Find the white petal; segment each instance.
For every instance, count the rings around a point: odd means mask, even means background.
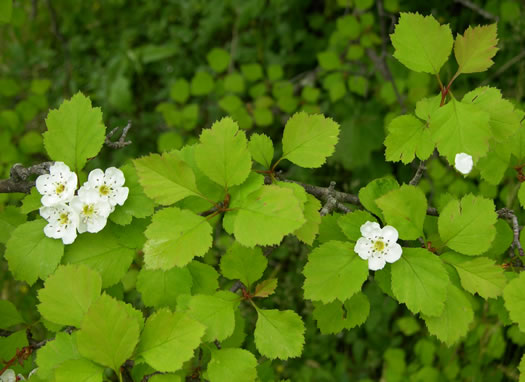
[[[97,212],[97,214],[103,217],[107,218],[112,211],[111,206],[108,202],[102,201],[100,201],[95,204],[95,209]]]
[[[122,171],[114,167],[111,167],[105,170],[105,177],[106,183],[115,187],[119,187],[125,184],[125,179],[124,175]]]
[[[56,162],[52,165],[51,165],[49,170],[51,175],[58,174],[67,174],[71,172],[70,168],[63,162]]]
[[[354,250],[362,259],[367,260],[370,256],[371,248],[371,244],[369,240],[363,237],[362,237],[360,238],[359,238],[355,245]]]
[[[127,187],[118,187],[120,188],[116,189],[116,193],[115,195],[110,202],[114,202],[111,204],[116,204],[123,205],[124,203],[127,199],[129,192],[129,188]]]
[[[77,213],[81,212],[83,208],[84,204],[81,200],[79,196],[75,196],[71,201],[70,203],[70,207]]]
[[[87,231],[93,233],[95,233],[100,231],[105,227],[107,220],[106,218],[100,216],[96,216],[91,219],[90,220],[87,225]]]
[[[382,257],[384,256],[371,256],[368,260],[369,271],[370,270],[377,270],[382,269],[385,265],[386,263],[384,258]]]
[[[473,161],[472,156],[469,155],[465,153],[458,153],[455,157],[455,168],[461,173],[465,175],[466,175],[471,172],[471,171],[473,167]]]
[[[54,191],[54,186],[52,182],[51,177],[49,174],[43,174],[45,175],[40,175],[36,180],[36,187],[38,191],[41,194],[45,194]]]
[[[100,169],[94,169],[96,170],[92,170],[88,176],[88,183],[90,187],[101,186],[104,182],[104,174],[102,170]]]
[[[62,237],[63,233],[63,231],[59,232],[58,231],[57,227],[54,224],[50,223],[44,227],[44,232],[46,236],[51,238],[58,239]]]
[[[100,199],[100,193],[95,189],[83,186],[84,187],[79,188],[78,195],[82,201],[88,204],[90,204],[97,203]]]
[[[77,226],[70,225],[65,231],[63,235],[62,240],[64,244],[69,244],[73,243],[77,236],[76,227]]]
[[[39,210],[40,215],[45,219],[49,221],[49,220],[53,213],[53,208],[46,206],[42,207]]]
[[[83,233],[87,231],[87,224],[82,221],[80,221],[77,228],[78,233]]]
[[[361,224],[360,230],[362,235],[367,238],[373,238],[381,233],[381,229],[379,224],[376,222],[367,221],[367,222],[362,225]]]
[[[387,262],[392,263],[400,259],[400,258],[402,254],[402,249],[400,245],[396,243],[389,245],[385,252],[384,258]]]
[[[388,225],[382,228],[382,235],[385,241],[389,243],[395,243],[398,239],[398,231],[392,226]]]
[[[15,372],[11,369],[7,369],[0,377],[0,380],[3,382],[15,382],[16,380],[16,376]]]

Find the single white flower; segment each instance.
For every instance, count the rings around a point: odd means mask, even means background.
[[[471,171],[473,167],[473,161],[472,156],[469,155],[465,153],[458,153],[455,157],[455,168],[461,173],[465,175],[469,174]]]
[[[41,203],[45,206],[50,206],[69,202],[74,195],[77,185],[77,175],[73,172],[71,172],[68,166],[62,162],[55,162],[49,169],[50,173],[48,174],[40,175],[36,180],[36,187],[40,194],[42,194]]]
[[[7,369],[0,376],[0,382],[16,382],[16,376],[15,372],[11,369]]]
[[[69,244],[73,243],[77,235],[77,229],[79,222],[79,216],[71,207],[65,204],[59,204],[51,207],[47,206],[41,207],[39,211],[41,216],[49,222],[44,228],[44,232],[46,236],[57,239],[62,239],[64,244]]]
[[[78,192],[78,195],[73,198],[70,204],[73,209],[79,216],[79,223],[77,228],[79,233],[89,232],[94,233],[98,232],[103,229],[107,222],[107,218],[111,212],[112,208],[108,201],[101,199],[95,189],[86,188],[82,187]]]
[[[82,187],[96,190],[99,198],[104,201],[107,201],[113,208],[116,204],[123,205],[128,196],[129,190],[127,187],[123,187],[125,180],[123,172],[115,167],[106,168],[105,174],[101,169],[96,169],[90,172],[87,183],[86,181]]]
[[[387,262],[392,263],[396,261],[401,257],[402,249],[400,245],[396,242],[398,238],[398,231],[393,227],[387,225],[381,229],[380,225],[376,222],[368,221],[360,227],[362,236],[356,243],[354,250],[361,258],[368,261],[369,270],[378,270],[383,268]]]

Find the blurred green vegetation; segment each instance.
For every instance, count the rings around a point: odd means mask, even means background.
[[[13,163],[34,164],[46,159],[42,138],[47,112],[80,90],[91,98],[94,105],[101,107],[108,130],[133,122],[128,136],[134,143],[118,151],[107,148],[85,169],[121,164],[147,153],[175,149],[194,142],[202,130],[224,115],[231,115],[247,133],[263,132],[279,143],[284,123],[294,111],[320,112],[340,123],[343,131],[335,154],[324,167],[313,172],[284,166],[286,177],[326,187],[333,179],[341,191],[356,192],[374,178],[392,173],[403,182],[411,178],[418,163],[407,166],[385,162],[383,143],[387,121],[406,110],[411,110],[420,98],[440,91],[433,76],[410,72],[391,57],[392,48],[388,38],[400,11],[431,13],[442,23],[449,23],[454,34],[463,32],[468,26],[498,22],[499,49],[494,65],[487,73],[459,77],[453,90],[458,97],[484,82],[501,89],[505,97],[523,108],[525,77],[525,36],[523,2],[508,0],[445,1],[387,0],[176,0],[154,1],[123,0],[87,1],[49,0],[15,1],[11,12],[0,9],[0,78],[0,176],[6,178]],[[309,248],[290,239],[270,255],[270,269],[280,282],[276,295],[267,302],[273,308],[292,309],[301,314],[307,325],[305,348],[301,359],[260,363],[259,374],[262,381],[285,378],[295,381],[461,381],[495,381],[518,380],[517,366],[525,345],[525,335],[510,323],[501,298],[486,303],[472,296],[477,319],[465,341],[450,349],[428,335],[424,323],[384,294],[376,283],[368,283],[364,289],[372,304],[369,318],[361,327],[335,335],[322,335],[317,328],[310,303],[302,297],[303,269]],[[464,178],[450,169],[444,161],[436,157],[427,162],[428,170],[421,184],[433,206],[443,205],[446,193],[459,197],[470,192],[495,199],[499,207],[516,207],[517,180],[496,186],[474,180],[476,175]],[[0,296],[15,301],[30,321],[35,319],[36,292],[42,285],[38,283],[30,288],[13,280],[3,259],[0,263]],[[0,194],[0,249],[12,229],[25,219],[17,209],[24,194]],[[136,269],[132,269],[126,278],[108,291],[140,306],[140,297],[134,288]],[[503,263],[512,235],[509,226],[502,221],[490,255]],[[204,260],[214,266],[231,239],[218,235],[215,247]],[[334,216],[324,217],[319,242],[338,235]],[[441,73],[446,82],[455,72],[454,64],[447,64]],[[249,334],[245,340],[247,348],[254,351],[253,339]],[[432,195],[445,195],[435,201]]]

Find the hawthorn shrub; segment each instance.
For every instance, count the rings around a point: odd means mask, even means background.
[[[127,68],[119,68],[109,91],[108,108],[125,115],[151,105],[165,126],[142,143],[137,127],[129,123],[115,141],[118,128],[107,131],[102,111],[80,90],[49,112],[46,95],[53,83],[45,79],[32,80],[27,99],[20,98],[15,109],[0,112],[5,141],[18,140],[21,156],[11,148],[3,164],[8,171],[0,189],[6,196],[0,214],[4,299],[0,301],[0,380],[5,381],[169,381],[382,380],[393,381],[518,380],[525,337],[525,284],[521,227],[525,197],[523,169],[524,112],[490,82],[473,87],[467,78],[491,69],[498,47],[498,24],[474,25],[455,31],[431,15],[399,11],[396,2],[375,3],[338,1],[340,14],[331,30],[328,48],[315,53],[318,67],[287,81],[281,64],[262,65],[235,57],[242,30],[262,9],[264,2],[253,1],[226,5],[237,10],[230,50],[215,46],[206,55],[207,66],[195,69],[191,79],[175,78],[165,94],[134,104]],[[127,55],[139,54],[141,66],[176,56],[178,45],[144,45]],[[25,9],[4,1],[6,19],[16,24]],[[45,133],[24,132],[24,125],[45,116]],[[500,17],[513,28],[513,3],[505,1]],[[4,78],[4,96],[13,97],[22,85]],[[386,29],[386,11],[399,16],[388,37]],[[350,106],[360,110],[350,118],[338,119]],[[310,17],[311,28],[321,30],[322,19]],[[354,97],[371,97],[381,101],[351,103]],[[344,169],[342,180],[331,174],[331,167]],[[11,163],[21,158],[41,159],[24,165]],[[359,63],[363,60],[380,75],[371,75]],[[119,168],[108,163],[123,154]],[[397,63],[386,61],[390,48]],[[141,9],[146,15],[155,7],[151,4]],[[56,11],[48,4],[56,24]]]

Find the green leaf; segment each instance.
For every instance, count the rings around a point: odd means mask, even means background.
[[[404,185],[399,188],[391,191],[377,199],[376,203],[382,210],[387,223],[395,227],[398,230],[400,239],[410,240],[414,240],[423,235],[423,226],[426,215],[427,205],[427,200],[422,190],[417,187],[409,185]]]
[[[0,329],[6,329],[12,326],[19,324],[24,323],[24,321],[22,317],[13,304],[13,303],[7,300],[0,300]]]
[[[263,75],[263,74],[261,66],[257,63],[253,63],[251,64],[247,64],[241,65],[241,71],[244,76],[249,81],[256,81],[264,76]]]
[[[452,345],[467,334],[469,327],[473,320],[474,316],[473,310],[470,301],[464,292],[453,284],[448,283],[446,293],[446,298],[443,311],[441,315],[435,317],[431,317],[423,314],[422,316],[430,333],[434,335],[448,346]]]
[[[521,116],[510,101],[503,99],[501,93],[498,89],[489,87],[480,87],[468,93],[463,97],[462,102],[469,103],[477,106],[482,110],[486,112],[490,115],[489,123],[492,133],[492,138],[499,142],[505,141],[509,137],[515,134],[520,127],[520,122]]]
[[[383,216],[382,211],[376,203],[376,200],[380,197],[395,189],[399,188],[398,182],[392,177],[384,177],[373,180],[369,183],[365,187],[361,188],[358,195],[361,203],[366,209],[383,220]]]
[[[202,71],[197,71],[191,81],[191,94],[197,96],[203,96],[211,93],[214,87],[214,82],[213,78],[209,73]]]
[[[311,246],[313,243],[315,238],[319,231],[319,227],[321,222],[321,216],[319,212],[322,207],[320,201],[310,194],[306,194],[307,201],[304,205],[304,214],[306,221],[306,223],[293,233],[298,239],[307,244]]]
[[[231,118],[226,117],[214,123],[210,129],[205,129],[201,134],[200,139],[201,143],[195,148],[195,157],[199,167],[205,175],[218,184],[227,188],[243,183],[249,175],[251,168],[251,156],[247,146],[247,142],[245,134]]]
[[[501,181],[509,165],[511,154],[511,146],[493,141],[492,140],[491,146],[486,156],[480,158],[476,166],[480,172],[481,177],[489,183],[493,185],[498,185]]]
[[[312,250],[308,258],[308,262],[305,266],[303,272],[306,278],[303,286],[305,298],[326,303],[339,299],[340,301],[344,301],[361,290],[362,285],[368,277],[368,266],[367,261],[362,260],[353,250],[353,245],[347,242],[330,241]]]
[[[18,350],[22,349],[24,347],[29,345],[27,337],[26,331],[25,329],[16,332],[6,337],[0,336],[0,360],[10,360],[16,356]],[[3,364],[2,368],[6,366],[2,363]],[[14,358],[18,360],[18,357]]]
[[[221,341],[232,335],[235,327],[235,320],[234,309],[238,306],[240,299],[238,295],[225,291],[220,291],[212,295],[196,295],[191,297],[188,307],[188,315],[206,326],[206,331],[202,341],[212,341],[216,340]]]
[[[405,303],[409,310],[413,312],[414,314],[420,312],[429,316],[440,316],[443,312],[446,295],[447,285],[450,284],[447,272],[438,257],[426,250],[421,248],[408,248],[404,247],[402,257],[396,262],[391,265],[392,279],[392,289],[393,293],[399,302]]]
[[[438,74],[442,66],[447,61],[452,49],[453,41],[453,37],[450,29],[448,25],[440,25],[438,21],[431,15],[425,17],[417,13],[404,13],[402,12],[398,23],[395,28],[394,32],[391,36],[392,43],[395,49],[394,57],[411,70],[418,72],[423,72],[433,74]]]
[[[206,219],[188,210],[184,210],[174,207],[170,207],[159,211],[153,216],[152,221],[145,232],[147,239],[144,249],[144,260],[147,268],[168,270],[175,266],[181,267],[187,264],[196,256],[203,256],[212,245],[212,227]]]
[[[190,86],[187,80],[183,78],[177,80],[170,86],[170,97],[175,101],[181,104],[185,104],[188,99],[190,94]]]
[[[525,185],[524,187],[522,182],[519,187],[518,196],[519,202],[523,209],[524,207],[525,209]]]
[[[492,260],[486,257],[481,257],[473,258],[452,252],[448,252],[441,255],[441,259],[455,267],[460,277],[462,287],[472,294],[477,293],[485,299],[491,298],[495,298],[501,295],[506,284],[507,280],[504,274],[503,269]]]
[[[433,114],[440,106],[441,99],[441,95],[436,95],[436,96],[420,99],[416,104],[416,108],[415,112],[416,116],[425,121],[429,122]]]
[[[140,218],[144,218],[153,214],[154,210],[154,202],[146,196],[142,187],[139,183],[138,177],[135,168],[130,164],[125,164],[121,169],[126,180],[125,186],[129,188],[129,194],[124,204],[115,206],[115,210],[110,214],[110,219],[117,224],[126,225],[131,223],[133,217]]]
[[[31,211],[23,211],[23,205],[20,209],[14,206],[7,205],[0,213],[0,243],[6,244],[9,239],[13,230],[22,223],[26,222],[27,218],[26,214]],[[40,200],[41,196],[37,191],[38,197],[38,204],[37,209],[41,206]],[[25,201],[31,195],[29,195],[23,200]],[[36,190],[36,188],[32,188],[32,190]]]
[[[147,196],[159,203],[165,205],[170,205],[189,196],[199,196],[194,173],[188,164],[183,161],[179,152],[174,151],[169,153],[163,153],[162,155],[154,154],[134,160],[135,167],[141,184]]]
[[[234,72],[227,75],[226,76],[224,80],[224,86],[225,90],[230,92],[237,93],[244,93],[245,89],[245,84],[244,77],[238,73]]]
[[[309,115],[304,112],[300,112],[293,115],[286,123],[282,139],[283,151],[282,159],[287,159],[297,165],[307,168],[317,168],[323,165],[328,157],[332,155],[338,141],[339,129],[339,125],[331,119],[319,114]]]
[[[81,382],[102,382],[103,378],[104,368],[97,365],[86,359],[72,359],[64,362],[55,369],[55,378],[54,382],[68,382],[72,381]]]
[[[222,73],[227,69],[230,62],[230,54],[225,50],[221,48],[213,48],[207,55],[207,60],[211,68],[217,73]]]
[[[42,205],[41,202],[41,198],[42,196],[34,186],[31,190],[30,194],[23,198],[22,205],[19,210],[22,214],[27,214],[30,212],[38,210]]]
[[[324,51],[317,54],[317,58],[319,62],[320,67],[326,71],[330,71],[338,69],[341,67],[341,62],[339,57],[336,52],[330,50],[328,51]]]
[[[217,271],[211,266],[198,261],[193,261],[186,265],[191,274],[193,282],[192,281],[191,295],[202,294],[213,294],[218,289],[219,285],[218,281],[219,275]]]
[[[267,169],[270,169],[274,153],[274,149],[273,144],[270,138],[263,134],[259,134],[255,133],[251,135],[250,140],[248,146],[250,152],[253,160],[262,165]]]
[[[291,358],[298,357],[301,355],[304,342],[304,336],[305,328],[300,316],[291,310],[284,310],[286,311],[257,309],[258,317],[254,334],[256,348],[262,355],[270,359],[278,358],[284,360]]]
[[[8,23],[11,21],[12,13],[12,0],[0,0],[0,23]]]
[[[83,319],[92,304],[99,296],[101,291],[102,283],[101,277],[98,273],[84,265],[65,265],[58,268],[54,274],[45,281],[44,288],[39,290],[38,295],[40,302],[38,309],[40,313],[45,319],[58,324],[80,327]]]
[[[362,235],[360,231],[360,227],[368,221],[373,222],[377,222],[376,218],[366,211],[362,210],[356,210],[341,216],[337,221],[337,223],[345,235],[350,241],[355,242],[359,239]]]
[[[236,242],[228,250],[221,258],[220,265],[222,275],[229,279],[238,279],[245,285],[249,287],[256,281],[262,277],[263,273],[267,266],[268,261],[259,247],[251,248],[244,247]]]
[[[89,158],[96,157],[105,142],[105,129],[100,108],[92,108],[90,99],[79,92],[70,99],[63,102],[58,110],[51,110],[46,119],[46,123],[48,131],[44,133],[44,144],[47,152],[50,158],[55,161],[61,161],[68,165],[73,171],[78,172],[83,168]]]
[[[31,285],[39,278],[44,279],[54,271],[62,258],[64,251],[64,246],[60,240],[50,238],[44,235],[43,229],[48,223],[42,219],[38,219],[20,225],[13,231],[10,238],[6,244],[5,258],[8,262],[9,268],[15,279],[25,281]]]
[[[138,275],[136,287],[141,294],[144,305],[156,308],[167,307],[175,309],[178,296],[184,294],[191,294],[191,289],[193,282],[190,271],[186,268],[182,268],[174,267],[168,271],[141,269]]]
[[[449,103],[437,109],[431,116],[429,124],[430,132],[434,141],[437,145],[440,154],[446,157],[449,163],[454,163],[455,155],[462,152],[471,155],[475,161],[486,154],[488,150],[488,144],[491,134],[489,125],[490,115],[479,107],[470,103],[459,102],[453,98]]]
[[[446,246],[462,254],[469,255],[478,255],[488,250],[496,234],[496,229],[494,225],[498,220],[493,200],[478,197],[470,194],[463,197],[460,202],[456,200],[451,200],[442,211],[438,219],[438,227],[440,236]]]
[[[350,329],[363,324],[366,320],[369,314],[370,310],[370,303],[367,296],[363,292],[358,292],[349,299],[345,301],[344,306],[346,310],[345,328]]]
[[[107,295],[103,294],[99,299],[92,303],[83,321],[80,329],[77,333],[77,344],[80,354],[85,357],[104,366],[111,367],[118,375],[120,366],[132,355],[139,338],[140,328],[135,317],[130,316],[130,311],[122,301],[118,301]]]
[[[489,25],[470,27],[465,31],[463,37],[459,33],[454,44],[454,51],[457,63],[459,64],[458,73],[473,73],[486,71],[494,63],[492,59],[498,50],[497,45],[497,23]]]
[[[256,285],[254,295],[254,297],[258,297],[262,298],[267,297],[272,294],[273,294],[277,286],[278,282],[276,278],[269,278],[271,279],[264,280]]]
[[[202,337],[205,331],[205,326],[189,317],[185,313],[177,312],[173,313],[166,309],[162,309],[152,314],[147,320],[141,336],[137,351],[137,355],[141,356],[150,366],[159,371],[164,372],[173,372],[178,370],[182,367],[183,363],[191,359],[194,351],[199,345]]]
[[[66,333],[60,332],[56,334],[55,339],[47,342],[42,348],[38,350],[36,358],[36,363],[38,367],[37,375],[44,380],[52,380],[51,377],[53,374],[55,369],[65,361],[75,359],[80,359],[81,357],[78,351],[76,343],[76,333],[70,335]]]
[[[318,302],[314,302],[313,318],[317,321],[317,326],[322,334],[335,334],[341,332],[345,327],[345,312],[343,309],[343,304],[339,300],[335,300],[326,304]]]
[[[302,226],[305,222],[300,202],[295,196],[292,190],[273,185],[268,185],[260,188],[256,191],[248,195],[238,208],[234,223],[234,234],[237,241],[243,245],[250,247],[257,245],[271,245],[278,244],[284,236],[293,232]]]
[[[504,289],[503,296],[505,307],[508,311],[511,320],[519,325],[520,330],[525,333],[525,316],[523,313],[525,310],[525,296],[523,293],[525,286],[525,274],[523,271],[519,276],[510,281]]]
[[[411,163],[416,155],[421,160],[425,160],[432,154],[434,147],[429,130],[425,124],[412,115],[403,115],[393,119],[388,126],[388,134],[385,140],[386,151],[385,154],[387,160],[392,161],[400,161],[406,164]]]
[[[236,348],[228,348],[215,351],[212,352],[212,358],[208,365],[208,377],[211,382],[254,382],[257,378],[257,361],[254,355],[250,352],[248,350]]]
[[[84,234],[79,236],[73,244],[66,247],[65,255],[63,261],[68,264],[84,264],[99,272],[102,278],[102,287],[106,288],[119,282],[126,273],[134,258],[135,251],[124,245],[118,239],[111,231],[107,229],[95,234]]]

